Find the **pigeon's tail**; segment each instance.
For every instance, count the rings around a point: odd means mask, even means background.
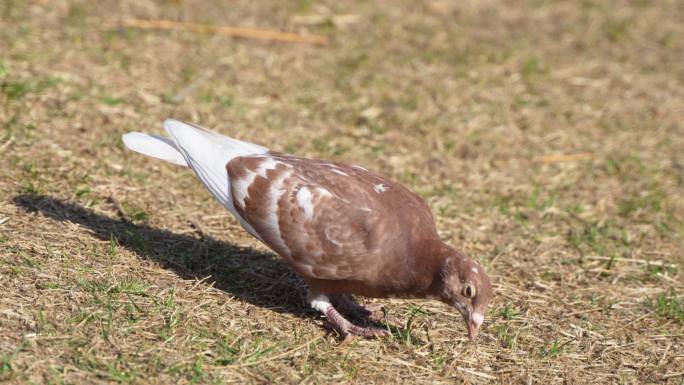
[[[167,161],[174,164],[187,167],[188,165],[181,153],[178,149],[173,141],[168,138],[155,135],[136,132],[132,132],[126,134],[122,137],[124,144],[130,149],[139,153],[152,157]]]
[[[179,165],[190,167],[213,195],[218,200],[234,214],[237,215],[230,192],[230,182],[226,168],[226,164],[232,159],[239,156],[262,154],[269,151],[264,147],[224,136],[197,126],[167,118],[164,122],[164,127],[171,139],[163,137],[135,132],[123,135],[123,141],[128,148],[134,151]]]

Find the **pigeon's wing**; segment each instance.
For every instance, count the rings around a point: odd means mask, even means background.
[[[260,239],[289,262],[296,271],[306,278],[333,280],[353,279],[363,280],[365,276],[377,268],[379,250],[386,251],[387,234],[396,234],[396,221],[383,203],[382,193],[394,187],[393,183],[357,167],[275,154],[239,157],[230,161],[227,168],[231,182],[231,191],[236,208],[240,214],[257,232]]]

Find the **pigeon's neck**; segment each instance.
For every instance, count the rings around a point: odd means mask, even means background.
[[[444,272],[448,257],[453,255],[459,251],[439,240],[431,240],[421,244],[415,258],[413,258],[414,263],[412,271],[414,279],[412,291],[416,297],[439,297],[444,288]]]

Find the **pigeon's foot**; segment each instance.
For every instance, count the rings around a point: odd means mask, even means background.
[[[383,305],[379,304],[360,305],[354,301],[354,299],[347,295],[338,295],[332,298],[335,308],[339,310],[340,312],[349,316],[356,321],[362,322],[366,325],[373,322],[377,323],[383,320],[384,316]]]
[[[364,327],[356,325],[345,318],[333,305],[327,295],[321,294],[316,295],[309,293],[309,301],[312,307],[325,315],[327,319],[327,323],[340,333],[346,339],[351,336],[358,336],[366,338],[375,338],[391,334],[387,330],[370,327]],[[347,298],[347,303],[342,299],[342,306],[352,304],[354,309],[361,312],[367,319],[372,312]]]
[[[326,312],[326,316],[330,325],[334,327],[343,337],[345,340],[351,336],[358,336],[370,339],[389,335],[390,334],[388,330],[371,327],[362,327],[352,323],[346,319],[332,306],[329,306]]]

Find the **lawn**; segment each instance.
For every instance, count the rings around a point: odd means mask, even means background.
[[[21,384],[178,383],[327,383],[684,384],[684,15],[683,1],[497,1],[206,1],[192,0],[126,1],[1,0],[0,13],[0,382]],[[187,170],[124,150],[120,137],[130,130],[162,133],[161,123],[167,116],[189,121],[278,151],[363,165],[404,183],[428,200],[443,238],[480,261],[493,279],[495,295],[476,346],[470,344],[460,313],[434,300],[364,300],[386,304],[385,324],[393,333],[385,339],[341,341],[305,303],[306,286],[280,259],[246,233]],[[210,25],[288,32],[291,39],[272,40]]]

